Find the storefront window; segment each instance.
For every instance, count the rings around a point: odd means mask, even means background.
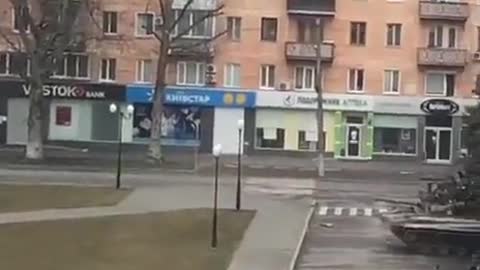
[[[416,154],[416,129],[386,128],[375,128],[374,135],[374,152],[378,153],[393,154]]]
[[[284,143],[285,131],[284,129],[276,128],[278,129],[272,128],[257,128],[256,131],[256,147],[259,148],[284,149]]]
[[[69,106],[57,106],[56,109],[56,118],[55,122],[57,126],[71,126],[71,115],[72,117],[71,107]]]
[[[317,139],[318,135],[316,132],[306,131],[298,131],[298,150],[316,151],[318,148]],[[323,137],[324,141],[324,146],[325,144],[326,134],[324,131]]]

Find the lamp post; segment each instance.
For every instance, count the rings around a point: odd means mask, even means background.
[[[121,174],[122,156],[123,126],[123,122],[124,118],[126,120],[131,118],[133,114],[134,110],[134,108],[132,105],[128,105],[127,108],[126,113],[124,112],[120,109],[118,109],[116,104],[112,103],[109,108],[110,112],[113,113],[118,113],[119,123],[118,149],[117,160],[117,164],[116,185],[116,189],[120,189],[121,185]]]
[[[213,153],[215,160],[215,170],[214,191],[214,196],[213,211],[212,232],[211,247],[216,249],[217,245],[217,218],[218,196],[218,185],[219,163],[219,159],[222,152],[222,145],[220,144],[216,144],[213,149]]]
[[[236,198],[236,209],[238,212],[241,208],[241,168],[242,142],[242,132],[244,128],[244,120],[240,118],[237,122],[238,132],[238,146],[237,167],[237,177]]]

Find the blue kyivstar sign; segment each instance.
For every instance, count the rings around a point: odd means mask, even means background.
[[[226,107],[255,107],[256,97],[255,92],[239,91],[233,91],[229,89],[217,88],[191,87],[184,87],[168,86],[165,90],[165,104],[169,104],[205,106]],[[132,103],[151,103],[153,99],[153,86],[149,85],[129,85],[127,88],[127,102]]]

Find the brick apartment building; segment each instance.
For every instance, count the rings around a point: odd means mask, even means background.
[[[236,152],[237,119],[245,119],[245,151],[249,153],[271,152],[309,154],[316,150],[315,91],[315,75],[317,31],[316,19],[322,18],[324,34],[322,49],[326,151],[337,158],[364,159],[398,157],[440,162],[454,162],[462,148],[462,117],[466,107],[476,103],[472,93],[480,67],[479,41],[480,12],[477,1],[345,0],[264,0],[250,1],[224,0],[223,15],[193,29],[182,39],[187,42],[207,38],[228,28],[227,33],[211,44],[188,53],[172,49],[168,69],[167,110],[164,131],[169,143],[189,142],[208,152],[214,143],[224,143],[227,154]],[[123,137],[126,142],[144,142],[148,137],[152,83],[155,78],[156,53],[159,42],[147,31],[161,21],[156,1],[135,0],[129,1],[103,0],[99,8],[103,39],[88,43],[86,54],[71,56],[73,70],[66,70],[58,79],[59,84],[90,84],[95,91],[105,91],[105,99],[51,98],[48,139],[78,141],[113,141],[118,135],[116,116],[108,112],[110,102],[136,105],[132,119],[124,119]],[[27,102],[22,93],[1,99],[1,92],[8,92],[0,81],[0,114],[8,114],[8,127],[0,126],[8,144],[23,143]],[[213,0],[196,0],[193,9],[179,27],[184,27],[209,10],[213,9],[220,3]],[[2,29],[15,27],[12,11],[8,4],[2,4]],[[7,47],[4,43],[0,67],[5,83],[13,80],[9,72]],[[205,86],[207,70],[215,70],[215,85]],[[184,1],[177,0],[174,5],[179,9]]]

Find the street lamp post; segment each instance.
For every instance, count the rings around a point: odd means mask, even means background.
[[[238,129],[238,146],[237,167],[237,177],[236,198],[236,209],[238,212],[241,208],[241,169],[242,169],[241,165],[242,145],[242,132],[244,128],[244,121],[243,119],[239,119],[237,123]]]
[[[116,189],[120,189],[121,185],[121,174],[122,156],[123,126],[123,122],[124,118],[126,120],[131,118],[133,114],[134,110],[134,108],[132,105],[128,105],[127,108],[126,113],[124,112],[120,109],[118,109],[116,104],[112,103],[109,108],[110,112],[113,113],[118,113],[119,122],[118,127],[119,125],[118,147],[117,162],[116,186]]]
[[[213,153],[215,160],[215,171],[214,190],[214,194],[213,211],[212,232],[211,247],[216,249],[217,245],[217,219],[218,197],[218,185],[219,163],[219,159],[222,152],[222,145],[220,144],[216,144],[213,149]]]

